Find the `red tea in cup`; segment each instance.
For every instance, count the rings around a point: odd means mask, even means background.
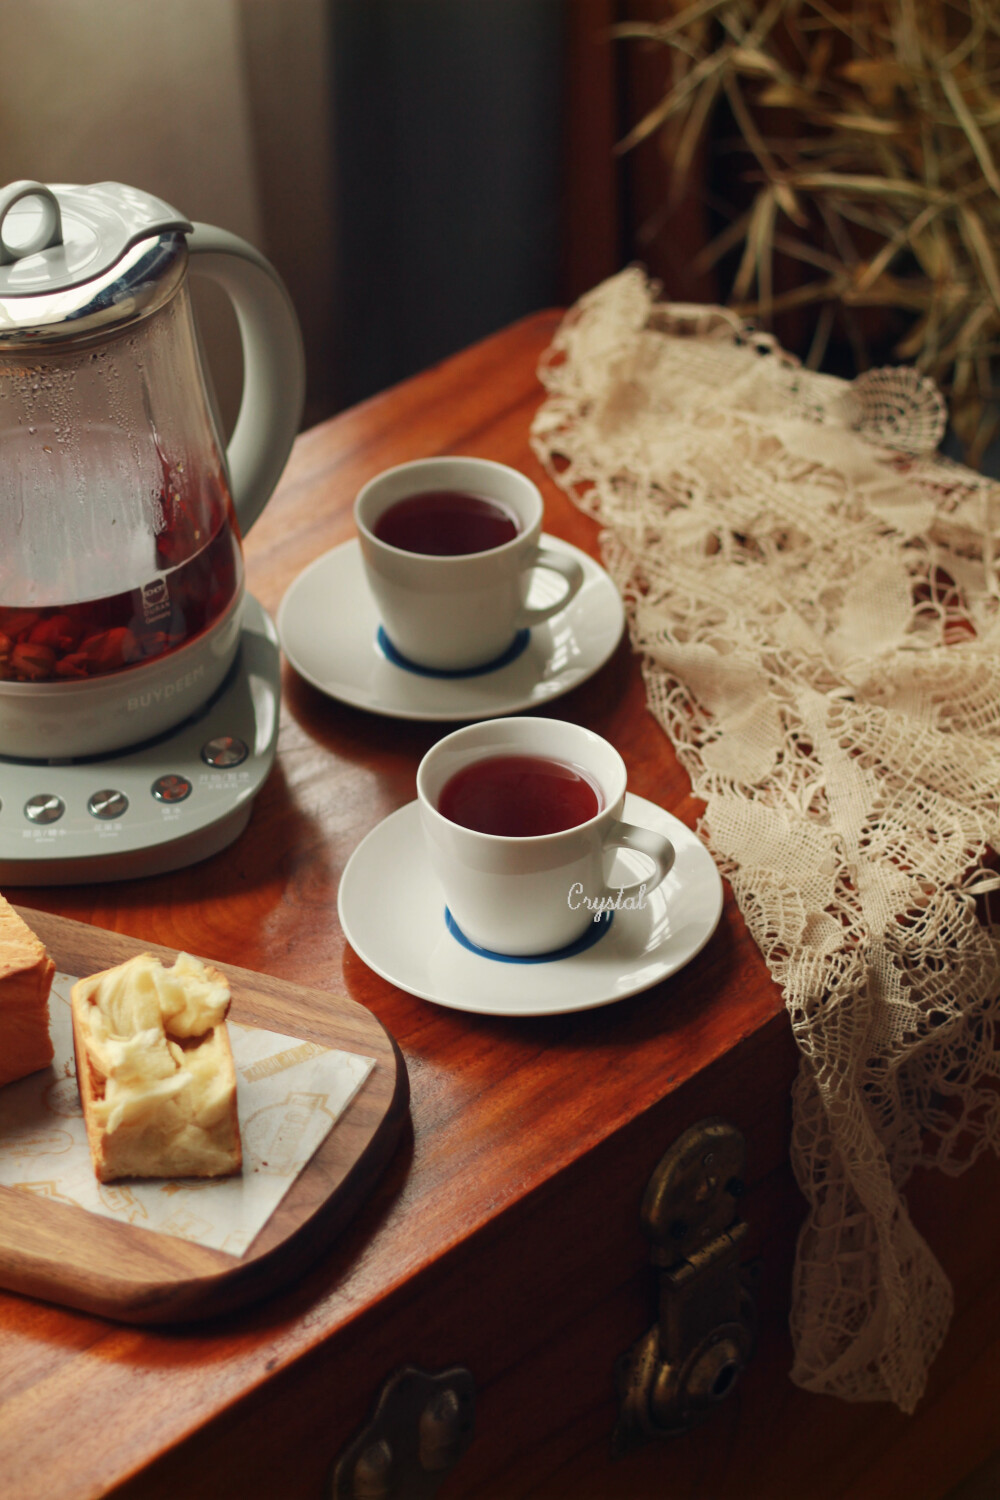
[[[520,524],[514,512],[494,499],[460,490],[436,489],[405,497],[389,506],[372,526],[373,534],[385,544],[410,552],[435,556],[456,556],[492,550],[514,539],[519,534]]]
[[[437,809],[447,819],[473,831],[503,837],[534,837],[561,832],[587,822],[603,808],[603,798],[597,785],[580,768],[559,760],[529,755],[499,755],[475,761],[453,774],[442,788]]]

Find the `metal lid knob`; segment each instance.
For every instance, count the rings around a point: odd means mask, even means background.
[[[63,243],[62,219],[59,201],[50,188],[43,184],[32,180],[20,180],[0,191],[0,265],[9,264]],[[8,218],[28,221],[24,226],[28,231],[27,237],[11,243],[4,235],[5,224]],[[13,214],[11,210],[28,199],[38,205],[33,213]]]

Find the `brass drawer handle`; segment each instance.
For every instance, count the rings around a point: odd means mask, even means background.
[[[381,1390],[371,1419],[335,1461],[327,1489],[328,1500],[431,1500],[447,1473],[453,1468],[472,1441],[474,1420],[474,1386],[470,1371],[458,1366],[435,1375],[406,1366],[388,1377]]]
[[[722,1119],[702,1120],[683,1134],[660,1160],[649,1181],[640,1212],[641,1228],[651,1243],[651,1260],[657,1271],[658,1319],[618,1362],[616,1372],[620,1416],[613,1438],[613,1451],[617,1457],[645,1441],[677,1435],[706,1419],[734,1390],[753,1350],[754,1310],[739,1262],[740,1247],[748,1226],[737,1216],[737,1203],[743,1191],[745,1144],[740,1131]]]

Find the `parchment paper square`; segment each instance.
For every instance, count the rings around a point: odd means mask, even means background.
[[[50,1028],[55,1054],[53,1066],[0,1090],[0,1184],[154,1231],[172,1235],[238,1256],[243,1255],[376,1065],[372,1057],[328,1048],[277,1033],[228,1022],[237,1076],[237,1100],[243,1151],[243,1174],[227,1179],[130,1180],[101,1185],[94,1175],[76,1082],[69,997],[75,976],[56,974],[50,997]]]

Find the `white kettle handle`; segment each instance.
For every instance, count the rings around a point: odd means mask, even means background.
[[[244,379],[240,408],[227,452],[234,505],[242,534],[246,535],[268,501],[285,466],[301,420],[305,394],[305,363],[301,332],[289,294],[274,268],[252,245],[227,231],[197,222],[187,238],[189,253],[197,259],[191,270],[217,281],[230,297],[236,313],[243,350]]]

